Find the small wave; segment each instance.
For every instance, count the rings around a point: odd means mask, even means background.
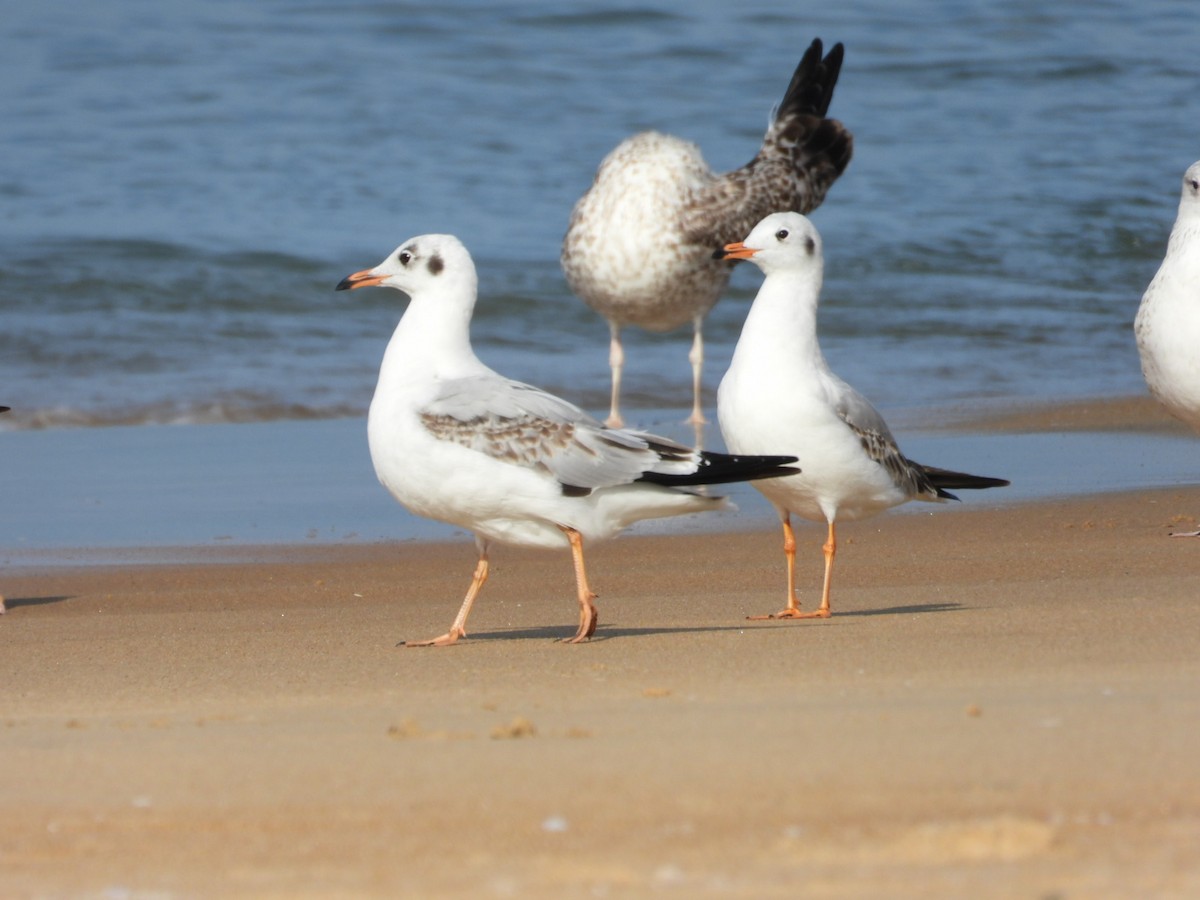
[[[116,409],[86,409],[65,406],[28,409],[14,408],[0,420],[0,431],[16,431],[162,425],[239,424],[287,420],[312,420],[365,417],[367,409],[344,404],[313,406],[268,399],[225,398],[218,400],[185,404],[152,404]]]

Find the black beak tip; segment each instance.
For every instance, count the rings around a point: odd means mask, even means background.
[[[340,281],[335,287],[335,291],[350,290],[353,286],[353,282],[351,277],[347,276]]]
[[[713,251],[711,258],[715,260],[720,260],[724,259],[726,255],[726,251],[722,248],[718,248],[717,250]]]

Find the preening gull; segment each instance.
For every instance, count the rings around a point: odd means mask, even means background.
[[[701,389],[703,357],[702,323],[727,284],[732,265],[712,259],[712,248],[739,239],[767,213],[783,210],[807,212],[817,207],[852,157],[852,136],[840,122],[825,118],[843,60],[843,45],[837,43],[823,59],[821,41],[817,38],[803,55],[754,159],[741,168],[719,176],[711,171],[696,144],[656,132],[640,133],[622,142],[601,162],[593,184],[574,207],[561,252],[562,267],[572,291],[609,322],[612,393],[607,425],[623,425],[619,404],[624,354],[619,334],[626,324],[661,332],[692,322],[693,424],[703,424]]]
[[[865,518],[910,500],[941,501],[954,498],[951,489],[980,489],[1008,485],[1006,480],[970,475],[922,465],[903,456],[885,421],[869,401],[830,370],[819,348],[815,320],[824,271],[820,236],[810,221],[798,213],[775,213],[763,219],[742,242],[731,243],[715,253],[718,258],[748,259],[759,267],[766,277],[750,309],[730,365],[718,389],[718,419],[730,452],[753,453],[764,447],[798,455],[801,473],[755,485],[775,507],[782,523],[787,570],[787,604],[777,615],[756,618],[829,617],[831,576],[836,549],[836,521]],[[824,581],[819,609],[801,613],[795,587],[795,541],[790,514],[828,523]]]
[[[1184,174],[1178,212],[1161,265],[1142,297],[1135,321],[1135,332],[1143,373],[1151,394],[1173,415],[1200,432],[1200,165],[1200,161],[1192,164]],[[1200,531],[1178,533],[1174,536],[1199,536]]]
[[[705,494],[698,486],[792,474],[794,456],[747,457],[701,452],[647,433],[607,428],[571,403],[526,384],[506,379],[479,360],[470,346],[469,328],[477,292],[476,268],[465,246],[452,235],[423,235],[404,242],[378,266],[349,275],[337,285],[338,291],[380,285],[398,289],[412,298],[385,351],[368,418],[368,442],[377,477],[393,496],[413,513],[458,525],[475,533],[479,557],[470,588],[448,633],[409,645],[448,645],[465,636],[467,616],[488,575],[488,552],[491,542],[550,548],[569,547],[573,553],[580,621],[572,643],[589,639],[597,626],[597,614],[584,569],[583,542],[611,537],[638,520],[720,509],[725,500]]]

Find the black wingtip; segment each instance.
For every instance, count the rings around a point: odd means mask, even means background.
[[[711,485],[760,480],[797,474],[802,470],[795,464],[799,460],[793,456],[746,456],[704,451],[698,466],[693,472],[685,474],[672,474],[652,472],[644,473],[639,480],[666,486],[688,486]]]

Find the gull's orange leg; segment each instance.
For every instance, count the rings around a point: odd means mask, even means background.
[[[466,636],[465,625],[472,606],[488,577],[488,567],[487,544],[479,540],[478,544],[480,556],[468,592],[452,625],[447,633],[432,639],[421,641],[409,641],[401,642],[402,646],[414,647],[435,646],[448,646],[455,643],[458,639]]]
[[[790,515],[784,511],[780,514],[784,537],[783,548],[785,555],[787,574],[787,606],[778,613],[748,616],[748,620],[765,620],[779,618],[794,618],[800,615],[799,603],[796,592],[795,581],[795,566],[796,544],[794,533],[790,523]]]
[[[580,624],[576,633],[571,639],[563,639],[568,643],[579,643],[588,639],[593,635],[598,623],[598,612],[593,602],[597,596],[588,586],[583,557],[582,536],[575,529],[560,525],[559,527],[567,537],[571,547],[577,586],[577,595],[580,608]]]
[[[822,597],[820,605],[816,611],[807,615],[811,617],[827,618],[831,615],[830,598],[831,581],[834,559],[836,555],[836,539],[835,522],[831,520],[828,525],[828,538],[822,549],[825,559],[825,571],[824,575]]]
[[[785,513],[781,515],[784,534],[784,549],[787,565],[787,579],[788,595],[786,608],[774,614],[746,617],[751,620],[759,620],[793,618],[826,618],[830,616],[829,597],[833,558],[836,551],[835,528],[833,521],[829,523],[829,537],[823,547],[826,565],[821,605],[816,611],[808,612],[801,611],[795,585],[795,565],[796,543],[789,516]]]

